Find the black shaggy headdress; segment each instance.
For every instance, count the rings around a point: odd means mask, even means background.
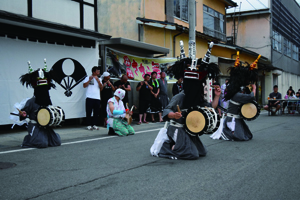
[[[176,61],[174,65],[173,65],[167,70],[167,74],[172,73],[176,79],[184,78],[184,82],[183,86],[185,97],[183,103],[183,108],[188,108],[194,106],[200,105],[204,100],[204,89],[203,84],[205,84],[207,78],[215,78],[220,72],[218,65],[213,63],[209,63],[211,52],[213,46],[213,42],[211,42],[208,49],[206,54],[203,59],[195,59],[195,52],[190,53],[190,57],[185,57],[183,46],[183,42],[180,40],[181,51],[180,60]],[[194,46],[189,48],[191,49],[196,47]]]
[[[44,69],[39,69],[35,71],[34,72],[32,68],[29,61],[28,60],[29,72],[21,76],[20,77],[20,81],[23,86],[25,85],[28,89],[28,86],[33,88],[34,90],[34,95],[36,98],[35,103],[36,103],[41,106],[45,106],[52,105],[51,98],[50,100],[49,90],[52,88],[50,87],[55,88],[55,86],[52,82],[52,78],[51,73],[47,72],[47,68],[46,61],[44,59],[45,65]]]
[[[241,91],[243,87],[244,88],[248,88],[246,86],[248,85],[256,82],[258,78],[258,70],[257,63],[261,55],[259,55],[257,59],[250,65],[250,64],[246,62],[243,64],[240,63],[239,56],[239,52],[237,52],[237,57],[234,66],[228,68],[228,71],[230,75],[230,79],[228,83],[227,90],[227,92],[224,98],[226,101],[231,99],[236,93]]]
[[[220,72],[220,71],[217,64],[213,63],[209,63],[211,52],[211,50],[213,46],[213,42],[211,42],[208,49],[206,54],[203,59],[199,58],[196,63],[196,61],[189,57],[185,57],[185,54],[183,49],[183,45],[182,41],[180,41],[181,51],[181,55],[180,57],[181,59],[175,62],[174,65],[170,66],[167,71],[167,74],[172,73],[176,79],[182,78],[186,78],[199,80],[203,80],[207,78],[213,78],[217,77]]]

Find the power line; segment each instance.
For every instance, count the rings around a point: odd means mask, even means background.
[[[258,10],[247,0],[245,0],[256,10]]]
[[[264,4],[259,0],[257,0],[258,2],[266,8],[267,8],[269,7],[265,6],[265,4]]]
[[[258,11],[259,15],[260,14],[259,10],[254,7],[248,0],[246,0],[254,9]],[[270,20],[265,17],[264,17],[266,20],[270,22]],[[260,1],[260,3],[261,3],[261,2]]]

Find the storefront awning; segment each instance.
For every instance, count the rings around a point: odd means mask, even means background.
[[[118,38],[112,38],[109,40],[104,41],[100,42],[100,45],[103,46],[113,48],[113,49],[139,56],[151,56],[151,57],[156,54],[161,54],[166,55],[169,53],[169,49],[155,45],[142,42],[124,38],[120,37]]]

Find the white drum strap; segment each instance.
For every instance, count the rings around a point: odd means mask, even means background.
[[[230,102],[236,105],[241,105],[241,104],[232,100],[230,100]]]
[[[173,120],[170,120],[170,126],[179,127],[179,128],[183,127],[183,124],[181,124]]]
[[[227,113],[228,118],[229,117],[232,117],[238,119],[242,117],[240,115],[230,114],[232,113]]]

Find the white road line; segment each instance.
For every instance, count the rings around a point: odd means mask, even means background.
[[[117,136],[107,136],[109,137],[93,138],[95,139],[82,140],[71,142],[63,143],[60,145],[64,145],[75,144],[87,142],[100,140],[112,138],[119,137]],[[0,154],[14,153],[17,152],[32,150],[37,149],[35,148],[27,148],[23,149],[13,150],[0,152]],[[137,134],[147,132],[157,131],[161,129],[162,128],[157,128],[159,129],[152,129],[143,131],[139,131],[134,134]]]

